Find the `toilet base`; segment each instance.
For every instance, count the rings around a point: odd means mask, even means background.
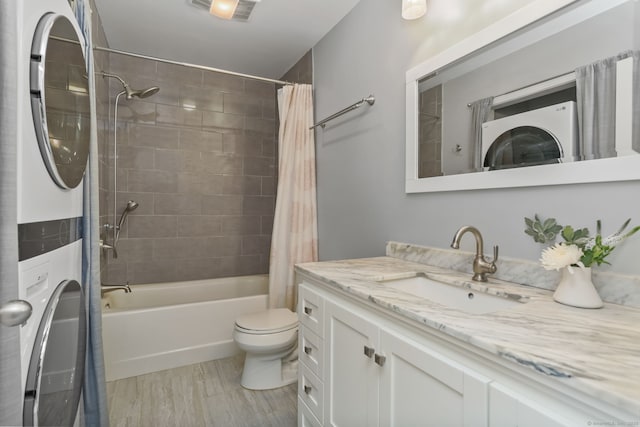
[[[245,388],[253,390],[266,390],[278,388],[291,384],[297,381],[297,360],[287,361],[280,358],[276,358],[267,360],[247,354],[245,360],[241,381],[241,385]]]

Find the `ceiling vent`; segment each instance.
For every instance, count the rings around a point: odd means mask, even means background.
[[[252,12],[256,4],[259,0],[239,0],[237,6],[231,19],[235,21],[245,22],[249,21]],[[190,0],[191,4],[196,7],[204,9],[208,11],[210,10],[212,1],[210,0]]]

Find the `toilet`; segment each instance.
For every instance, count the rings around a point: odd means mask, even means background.
[[[233,336],[238,347],[246,352],[246,356],[240,384],[247,389],[258,390],[272,389],[288,385],[297,380],[297,344],[298,322],[297,314],[285,308],[279,308],[240,316],[236,320]]]

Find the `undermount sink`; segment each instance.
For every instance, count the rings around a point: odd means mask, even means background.
[[[409,277],[379,281],[379,283],[391,288],[420,297],[424,298],[442,305],[473,314],[485,314],[516,307],[527,301],[526,298],[520,298],[516,295],[512,296],[501,296],[490,294],[472,289],[460,287],[443,283],[419,274]]]

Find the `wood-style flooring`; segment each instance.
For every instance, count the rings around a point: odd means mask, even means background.
[[[266,391],[252,391],[241,388],[240,379],[244,358],[244,354],[234,357],[192,365],[114,381],[106,383],[111,427],[208,426],[235,427],[292,427],[297,425],[297,384]]]

